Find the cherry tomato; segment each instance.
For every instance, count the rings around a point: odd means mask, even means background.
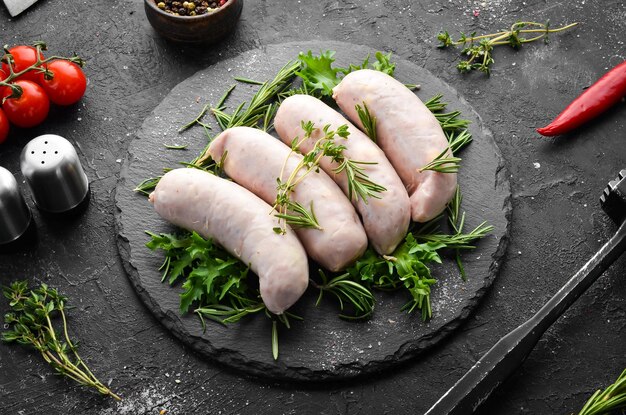
[[[13,56],[13,67],[14,73],[19,72],[36,63],[37,60],[36,55],[36,47],[20,45],[9,49],[9,53]],[[36,82],[39,77],[40,72],[32,70],[15,79],[24,79]],[[8,64],[3,62],[2,65],[2,70],[7,74],[11,73]],[[43,60],[44,58],[43,54],[40,51],[40,59]]]
[[[49,97],[50,101],[58,105],[70,105],[75,103],[80,100],[86,90],[87,80],[81,68],[75,63],[63,60],[55,60],[47,65],[47,69],[53,73],[53,79],[46,80],[43,73],[40,73],[38,82],[44,89]]]
[[[9,130],[10,124],[9,126],[9,121],[4,111],[0,108],[0,144],[4,142],[8,136]]]
[[[2,106],[8,118],[11,123],[17,126],[26,128],[35,126],[44,121],[48,113],[50,104],[47,96],[42,87],[34,82],[27,80],[18,80],[13,83],[19,85],[23,91],[22,96],[18,98],[9,98],[5,100]],[[10,88],[4,88],[3,97],[10,95]]]

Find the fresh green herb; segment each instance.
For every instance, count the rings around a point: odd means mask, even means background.
[[[277,320],[290,329],[289,317],[302,321],[302,318],[288,312],[278,316],[269,312],[260,297],[258,290],[251,290],[245,282],[250,270],[243,263],[209,239],[206,239],[194,232],[177,235],[146,232],[152,239],[145,245],[152,250],[161,249],[165,254],[165,259],[160,269],[163,273],[162,282],[167,281],[171,286],[184,280],[182,284],[183,292],[180,296],[180,313],[187,313],[195,303],[193,312],[200,319],[203,329],[206,330],[205,318],[223,324],[236,323],[246,316],[263,312],[270,318]],[[273,349],[278,350],[277,337],[273,336]]]
[[[68,333],[68,326],[65,312],[66,308],[67,298],[59,294],[57,290],[42,284],[38,288],[30,289],[27,281],[17,281],[2,290],[4,295],[8,300],[11,310],[5,317],[5,322],[10,328],[2,334],[2,340],[9,343],[14,342],[19,344],[31,346],[41,353],[44,360],[53,367],[56,372],[73,380],[84,386],[93,388],[103,395],[110,396],[118,401],[122,399],[96,378],[77,352],[76,342],[72,341]],[[54,327],[55,316],[61,319],[60,327]]]
[[[298,58],[301,63],[301,69],[295,73],[302,79],[305,86],[311,91],[318,91],[327,96],[332,96],[332,90],[339,82],[338,76],[341,72],[339,68],[333,68],[332,63],[336,60],[334,59],[335,51],[329,51],[321,52],[319,56],[314,56],[310,50],[306,54],[300,53]]]
[[[263,82],[243,77],[234,77],[233,79],[240,82],[255,85],[263,85]]]
[[[207,104],[206,104],[196,118],[191,121],[183,126],[178,130],[179,133],[184,131],[188,129],[197,124],[203,126],[203,128],[211,130],[211,126],[201,121],[208,111],[211,105]]]
[[[626,370],[624,370],[615,382],[615,383],[606,388],[604,391],[598,390],[593,394],[580,411],[578,415],[601,415],[613,413],[616,411],[626,409]]]
[[[461,54],[469,58],[462,61],[457,64],[457,68],[462,74],[474,70],[478,70],[490,76],[491,66],[494,62],[492,51],[495,46],[508,45],[515,49],[519,49],[523,44],[543,39],[547,43],[549,34],[566,30],[577,25],[579,23],[574,23],[555,29],[550,29],[549,20],[547,23],[527,22],[515,22],[508,31],[501,31],[496,33],[478,36],[476,36],[476,31],[468,35],[461,33],[459,39],[455,41],[451,38],[450,34],[446,31],[439,33],[437,38],[440,42],[439,48],[455,47],[462,46]],[[522,37],[526,34],[530,34],[532,37]]]
[[[137,192],[144,195],[145,196],[149,196],[152,191],[153,191],[160,180],[162,176],[158,176],[160,177],[154,177],[143,180],[142,182],[137,185],[133,191]]]
[[[470,122],[469,120],[459,118],[461,114],[460,111],[444,112],[448,103],[442,102],[443,95],[439,94],[424,102],[425,106],[434,114],[440,125],[449,143],[448,147],[439,154],[429,163],[420,169],[420,171],[430,170],[443,173],[457,173],[460,167],[461,158],[454,155],[472,141],[472,137],[467,128]]]
[[[429,163],[423,167],[418,170],[421,172],[428,170],[443,173],[457,173],[460,167],[461,158],[451,155],[450,146],[448,146],[440,153]]]
[[[398,289],[403,287],[409,292],[411,299],[402,309],[408,311],[421,310],[423,320],[431,317],[430,298],[430,286],[437,282],[432,277],[427,264],[433,262],[440,263],[441,259],[437,253],[438,249],[445,247],[443,244],[431,242],[419,244],[410,232],[405,239],[391,255],[381,256],[370,249],[351,267],[347,269],[347,273],[351,275],[354,281],[374,288],[385,289]]]
[[[310,210],[306,210],[302,205],[287,198],[287,194],[280,195],[280,201],[277,200],[276,205],[283,213],[274,214],[277,218],[285,220],[286,223],[293,227],[300,228],[311,228],[320,230],[324,230],[319,224],[314,211],[312,201],[310,205]],[[284,234],[286,230],[283,228],[273,228],[278,233]]]
[[[437,233],[426,233],[422,230],[414,234],[416,239],[425,242],[431,242],[444,245],[448,248],[455,249],[475,249],[473,242],[484,237],[493,230],[493,226],[485,224],[487,222],[482,222],[471,231],[467,233],[458,232],[453,234]]]
[[[339,316],[346,319],[359,319],[366,318],[372,315],[375,304],[375,299],[368,285],[362,285],[362,283],[354,281],[349,273],[345,273],[337,276],[329,280],[324,271],[321,269],[318,271],[322,281],[321,285],[313,282],[314,287],[320,290],[316,303],[316,307],[321,301],[324,293],[328,293],[334,295],[339,302],[341,312]],[[350,302],[354,309],[354,315],[344,314],[344,306]]]
[[[346,68],[337,67],[333,67],[335,51],[329,51],[321,52],[319,56],[315,56],[310,49],[306,54],[300,53],[298,58],[301,63],[301,69],[296,73],[303,81],[303,88],[298,92],[316,96],[331,96],[333,88],[338,85],[342,77],[353,71],[361,69],[371,68],[387,74],[393,76],[395,69],[395,64],[391,62],[391,53],[387,54],[380,52],[375,52],[376,61],[371,66],[369,61],[370,57],[369,54],[361,65],[350,65]]]
[[[280,94],[289,88],[300,66],[299,61],[294,61],[286,64],[279,70],[274,79],[268,82],[264,82],[253,96],[247,106],[245,102],[240,103],[231,115],[225,112],[224,103],[232,88],[225,94],[216,107],[211,109],[222,130],[237,126],[257,127],[260,121],[264,123],[265,128],[268,128],[270,118],[272,118],[276,108],[273,104]],[[205,166],[211,163],[212,161],[208,152],[208,143],[201,155],[192,162],[199,166]]]
[[[355,108],[362,125],[366,133],[371,140],[376,143],[377,142],[376,123],[376,118],[370,113],[368,108],[365,102],[363,102],[363,106],[356,104]]]
[[[451,132],[446,132],[446,137],[449,143],[449,147],[452,153],[456,154],[462,149],[470,143],[473,139],[471,135],[468,130],[463,130],[457,133]]]
[[[227,305],[233,308],[241,308],[240,298],[250,298],[246,281],[249,269],[242,263],[210,239],[205,239],[196,233],[185,233],[181,235],[147,233],[152,239],[145,245],[152,250],[160,249],[165,252],[165,259],[160,269],[163,273],[162,280],[168,279],[168,284],[173,285],[180,280],[184,280],[182,287],[185,291],[181,294],[180,309],[182,313],[186,313],[194,302],[203,305]]]
[[[313,135],[318,130],[311,121],[301,121],[301,127],[305,133],[303,138],[296,137],[292,142],[291,151],[286,158],[277,181],[277,196],[273,207],[278,212],[277,217],[284,220],[283,224],[274,231],[281,233],[286,233],[286,223],[301,227],[321,229],[314,214],[312,204],[309,212],[301,204],[291,201],[291,195],[295,190],[296,186],[310,173],[320,168],[320,162],[323,157],[328,157],[338,166],[333,169],[334,174],[346,173],[348,187],[348,196],[350,200],[361,198],[366,204],[369,197],[380,198],[380,193],[387,190],[370,180],[364,170],[365,165],[376,164],[368,162],[357,161],[346,158],[343,153],[345,146],[336,142],[341,139],[348,139],[349,134],[347,125],[341,125],[335,130],[330,130],[330,124],[324,126],[321,131],[322,135],[314,144],[312,150],[305,154],[286,180],[283,179],[287,162],[293,153],[299,150],[301,144],[310,139]]]

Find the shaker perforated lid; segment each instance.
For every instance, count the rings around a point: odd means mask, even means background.
[[[6,244],[19,238],[27,229],[30,223],[32,215],[30,210],[26,204],[20,191],[16,180],[11,172],[0,166],[0,244]]]
[[[89,190],[89,184],[75,149],[69,141],[59,135],[47,134],[32,139],[24,148],[21,155],[21,170],[30,188],[34,201],[39,209],[50,212],[57,213],[69,211],[81,203],[87,195]]]

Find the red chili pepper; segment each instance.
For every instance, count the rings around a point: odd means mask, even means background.
[[[572,130],[578,127],[597,116],[621,100],[626,94],[626,60],[612,69],[604,75],[567,106],[550,124],[542,128],[537,129],[538,133],[545,136],[553,136],[563,134]]]

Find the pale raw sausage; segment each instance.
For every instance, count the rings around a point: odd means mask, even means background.
[[[149,198],[158,214],[166,220],[185,229],[195,231],[205,238],[211,238],[250,267],[252,271],[258,275],[261,295],[264,303],[272,313],[281,314],[298,300],[307,288],[309,279],[308,261],[304,249],[292,230],[288,227],[286,235],[276,234],[272,229],[278,225],[275,217],[267,214],[272,208],[252,193],[237,184],[200,170],[189,168],[171,170],[163,176]]]
[[[437,120],[416,95],[403,84],[387,74],[377,71],[364,69],[355,71],[345,76],[338,86],[333,89],[333,97],[343,112],[353,121],[362,128],[355,106],[366,104],[370,112],[376,119],[377,143],[382,149],[402,180],[410,196],[412,219],[418,222],[425,222],[434,218],[442,212],[454,194],[457,182],[456,173],[441,173],[428,170],[422,172],[418,171],[430,162],[448,147],[448,142]]]
[[[331,271],[339,271],[353,262],[362,255],[367,247],[367,236],[353,207],[333,180],[322,170],[309,172],[296,186],[290,198],[308,210],[312,210],[321,228],[293,227],[309,256]],[[213,159],[222,162],[222,168],[229,177],[271,205],[275,203],[278,191],[277,182],[278,177],[284,183],[296,168],[302,159],[302,155],[292,152],[288,146],[262,130],[246,127],[234,127],[224,131],[212,141],[208,151]],[[303,169],[294,177],[299,178],[305,174]]]
[[[300,150],[305,153],[312,150],[317,140],[323,136],[322,128],[326,125],[335,130],[342,125],[347,125],[350,134],[347,139],[336,138],[345,148],[343,155],[352,160],[376,163],[364,166],[364,170],[370,180],[387,189],[379,194],[380,198],[369,197],[365,202],[360,198],[353,201],[362,219],[367,236],[374,249],[381,254],[390,254],[406,236],[410,220],[410,204],[407,192],[398,176],[382,151],[364,134],[354,126],[339,113],[318,99],[307,95],[293,95],[282,102],[277,112],[274,122],[275,128],[284,143],[290,144],[295,137],[303,138],[305,133],[301,126],[302,121],[312,121],[316,128],[311,138],[301,143]],[[346,196],[348,192],[348,183],[345,171],[335,175],[332,170],[338,166],[329,157],[323,157],[320,166],[341,188]]]

